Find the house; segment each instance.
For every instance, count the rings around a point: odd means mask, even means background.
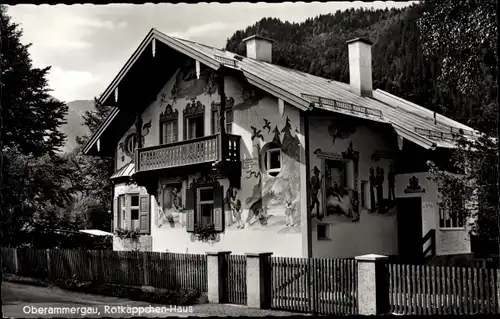
[[[115,237],[114,250],[140,249],[148,251],[202,253],[216,249],[240,254],[259,251],[273,252],[275,256],[306,257],[349,257],[369,253],[397,256],[468,256],[471,252],[466,223],[452,214],[440,200],[437,186],[429,178],[426,160],[444,157],[455,146],[452,132],[473,137],[476,133],[469,127],[381,90],[372,88],[371,59],[371,43],[363,39],[348,41],[350,83],[341,83],[272,64],[272,40],[257,36],[246,38],[246,57],[190,41],[168,36],[153,28],[102,95],[99,102],[113,106],[111,113],[85,145],[83,151],[87,155],[115,157],[113,208],[115,229],[139,229],[141,234],[136,241]]]

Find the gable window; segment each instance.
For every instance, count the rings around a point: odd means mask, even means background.
[[[146,234],[150,232],[149,222],[150,218],[149,201],[149,195],[131,194],[122,194],[116,199],[115,204],[117,213],[116,228],[131,230],[139,229],[141,233]]]
[[[439,202],[440,229],[464,229],[465,225],[464,207],[464,203],[462,199],[454,199],[452,204],[449,202]]]
[[[187,119],[187,135],[188,139],[190,139],[199,138],[204,136],[204,119],[203,115],[198,115],[196,116],[192,116],[188,118]]]
[[[178,124],[177,120],[168,120],[170,121],[165,121],[161,122],[161,139],[160,143],[162,144],[166,144],[173,143],[178,141]]]
[[[168,104],[164,112],[160,116],[160,144],[166,144],[173,143],[178,141],[178,111]]]
[[[197,101],[195,97],[190,103],[188,103],[183,111],[184,115],[184,139],[192,139],[199,138],[205,136],[205,106],[199,101]]]
[[[232,134],[233,113],[233,109],[226,109],[225,122],[225,129],[226,133],[231,134]],[[212,125],[211,134],[217,134],[219,131],[219,110],[217,109],[213,109],[212,112]]]
[[[279,148],[272,148],[266,151],[264,158],[265,167],[266,169],[268,174],[272,176],[277,176],[281,170],[282,162],[282,156],[281,149]]]

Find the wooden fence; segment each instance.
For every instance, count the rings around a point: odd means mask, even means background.
[[[2,248],[3,266],[10,272],[22,276],[44,279],[77,279],[83,281],[92,281],[100,283],[122,284],[136,286],[152,286],[157,288],[176,289],[198,289],[204,292],[208,291],[207,270],[207,260],[205,254],[185,254],[150,252],[89,251],[77,250],[66,250],[58,249],[46,250],[23,248]]]
[[[226,255],[227,270],[226,281],[226,294],[228,303],[246,305],[247,301],[247,289],[246,278],[247,274],[246,267],[246,256],[242,255]]]
[[[453,314],[457,315],[468,314],[499,314],[500,281],[500,269],[453,267],[445,267],[417,265],[389,264],[389,299],[392,312],[404,314]]]
[[[323,314],[342,315],[357,314],[357,264],[355,260],[346,259],[306,258],[271,257],[272,275],[272,291],[271,308],[276,309]]]

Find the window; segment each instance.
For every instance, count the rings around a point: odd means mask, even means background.
[[[178,121],[176,120],[171,120],[167,121],[164,121],[160,123],[161,127],[161,138],[160,143],[162,144],[166,144],[173,143],[178,141]]]
[[[195,232],[198,226],[204,226],[213,225],[213,230],[216,232],[220,232],[224,231],[224,196],[223,187],[217,182],[208,182],[198,179],[193,182],[190,188],[186,189],[185,209],[186,219],[186,232]]]
[[[330,229],[329,228],[329,224],[318,224],[317,227],[317,240],[330,240],[330,232],[329,234]]]
[[[277,176],[279,173],[281,169],[281,164],[282,160],[281,151],[278,147],[273,149],[269,149],[265,154],[265,163],[266,169],[269,175],[273,176]]]
[[[193,116],[186,119],[187,125],[187,138],[190,139],[199,138],[204,136],[204,119],[203,115],[196,115],[198,116]]]
[[[465,226],[465,221],[463,208],[464,204],[462,199],[455,200],[455,205],[450,205],[449,203],[443,202],[439,203],[440,229],[463,229]]]
[[[141,233],[149,233],[149,221],[150,217],[149,204],[150,195],[130,194],[125,194],[118,196],[115,203],[116,205],[117,219],[115,224],[116,228],[132,230],[139,229]]]
[[[214,196],[214,192],[213,188],[205,187],[207,188],[198,188],[198,207],[197,211],[196,222],[202,226],[206,226],[213,223]]]
[[[231,134],[232,134],[233,111],[232,109],[226,109],[225,122],[225,129],[226,133]],[[212,111],[212,128],[211,133],[213,134],[217,134],[219,130],[219,111],[216,109]]]

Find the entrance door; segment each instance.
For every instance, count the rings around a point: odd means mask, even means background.
[[[420,197],[414,197],[410,198],[403,198],[397,199],[398,233],[399,256],[404,260],[408,262],[418,262],[422,257],[422,222],[421,199]]]

